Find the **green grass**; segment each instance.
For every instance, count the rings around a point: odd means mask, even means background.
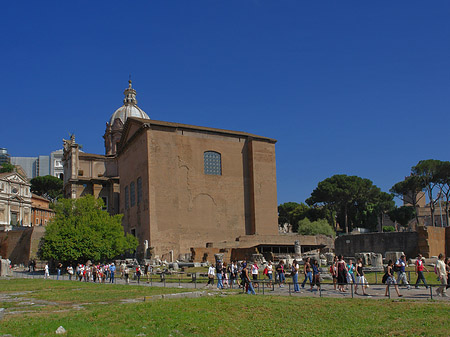
[[[37,280],[17,280],[0,281],[0,295],[25,291],[32,291],[19,296],[19,300],[46,300],[52,302],[43,307],[34,308],[30,305],[0,301],[0,307],[6,308],[9,304],[9,310],[31,310],[20,314],[4,316],[0,323],[0,334],[10,334],[14,336],[51,336],[61,324],[67,331],[67,336],[135,336],[139,334],[162,336],[212,335],[291,336],[313,336],[317,335],[336,336],[380,336],[390,335],[413,336],[422,335],[447,336],[450,326],[447,316],[450,306],[449,302],[326,298],[296,298],[284,296],[252,296],[241,294],[223,296],[212,296],[190,299],[157,300],[148,302],[124,303],[120,299],[135,298],[165,292],[175,292],[179,289],[156,288],[120,285],[113,286],[79,282],[64,282]]]

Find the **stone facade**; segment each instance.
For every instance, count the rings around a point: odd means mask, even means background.
[[[31,226],[31,196],[30,185],[27,180],[16,172],[12,172],[10,173],[0,173],[0,228],[4,230],[10,230],[14,226]]]
[[[53,217],[55,213],[52,209],[49,208],[50,201],[47,199],[34,194],[32,194],[31,203],[32,201],[32,209],[31,226],[44,226],[48,224],[48,223]]]
[[[141,244],[139,253],[143,254],[143,244],[146,239],[150,247],[154,248],[155,254],[161,256],[172,251],[176,255],[189,253],[191,247],[206,247],[206,243],[216,244],[227,241],[236,241],[236,237],[248,235],[276,235],[278,231],[277,215],[275,152],[275,140],[244,133],[137,118],[128,118],[119,148],[118,163],[121,177],[120,198],[120,212],[124,214],[123,222],[125,230],[137,236]],[[208,156],[211,152],[217,157],[219,168],[217,172],[208,172]]]
[[[73,135],[70,140],[64,140],[64,153],[63,157],[64,175],[64,185],[63,189],[65,198],[78,198],[88,194],[94,195],[95,197],[103,199],[106,208],[110,214],[117,214],[119,210],[119,181],[116,158],[93,154],[85,153],[80,150],[80,145],[75,142],[75,138]]]

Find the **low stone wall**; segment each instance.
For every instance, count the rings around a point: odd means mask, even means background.
[[[351,235],[343,235],[338,237],[335,241],[335,251],[337,255],[341,254],[347,257],[355,256],[355,253],[370,252],[382,254],[384,255],[386,251],[402,251],[409,257],[413,257],[417,255],[419,251],[418,246],[418,240],[419,236],[417,232],[395,232],[393,233],[374,233]]]

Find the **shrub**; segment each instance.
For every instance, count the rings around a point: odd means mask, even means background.
[[[395,227],[393,226],[384,226],[383,228],[383,232],[393,232],[395,231]]]
[[[299,225],[298,229],[298,233],[304,235],[316,235],[321,234],[334,237],[335,236],[335,232],[333,228],[331,227],[326,219],[319,219],[316,221],[311,222],[308,218],[299,221],[298,224]]]

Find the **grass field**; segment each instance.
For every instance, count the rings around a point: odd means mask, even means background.
[[[449,302],[320,298],[296,298],[280,296],[250,296],[231,292],[198,298],[143,301],[126,303],[121,300],[141,299],[145,296],[182,291],[181,289],[118,285],[103,285],[79,282],[60,282],[56,281],[14,279],[0,281],[0,307],[5,308],[3,317],[0,321],[0,335],[7,334],[14,336],[52,336],[61,324],[67,331],[67,336],[183,336],[194,335],[207,336],[211,335],[288,336],[315,336],[319,335],[340,336],[379,336],[391,335],[414,336],[448,336],[450,325],[447,315],[450,308]]]

